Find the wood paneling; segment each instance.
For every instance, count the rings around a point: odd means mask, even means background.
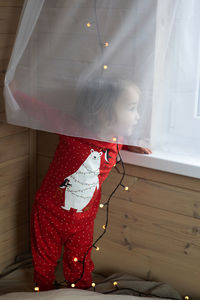
[[[0,164],[0,187],[2,187],[9,184],[12,185],[12,183],[20,179],[23,179],[29,176],[29,158],[27,154],[26,156],[25,156],[8,161],[4,162]]]
[[[11,125],[6,123],[1,122],[0,125],[0,140],[3,137],[5,137],[16,134],[26,131],[28,130],[24,127]]]
[[[6,161],[28,154],[29,150],[29,133],[27,129],[26,131],[25,131],[21,133],[8,136],[0,139],[0,163]]]
[[[8,64],[8,60],[2,59],[0,61],[0,85],[1,91],[3,91],[4,81],[6,71]],[[2,96],[1,94],[1,101],[3,97]],[[0,35],[0,40],[1,38],[1,33]]]
[[[0,0],[0,7],[22,7],[22,6],[24,2],[24,0]]]
[[[198,191],[200,191],[200,188],[199,179],[194,178],[175,174],[170,173],[142,167],[129,164],[126,164],[126,174],[131,176],[135,176],[149,180],[158,182],[162,182],[166,184],[178,186]]]
[[[143,178],[139,178],[134,176],[126,175],[123,184],[129,187],[129,191],[125,191],[122,187],[119,187],[115,194],[115,197],[123,199],[127,202],[142,204],[148,207],[152,207],[168,211],[175,213],[179,215],[184,215],[200,219],[200,193],[195,190],[188,189],[188,188],[171,185],[159,182],[160,180],[159,176],[157,177],[159,181],[153,181]],[[111,190],[115,190],[114,189],[116,185],[120,181],[122,174],[117,173],[116,169],[113,169],[109,176],[109,179],[105,181],[103,186],[102,191],[105,195],[109,195]]]
[[[30,162],[30,131],[26,128],[7,124],[6,122],[3,92],[4,78],[9,61],[14,41],[21,9],[23,4],[23,0],[0,0],[0,246],[0,273],[6,266],[14,261],[15,256],[28,251],[29,249],[29,193]]]
[[[4,34],[0,34],[0,61],[4,60],[9,60],[11,55],[13,45],[15,38],[15,34],[12,34],[12,33],[8,35]],[[0,9],[1,10],[2,10],[1,6]],[[0,14],[1,16],[1,12]]]
[[[15,7],[9,6],[1,6],[0,4],[0,34],[5,34],[8,36],[8,40],[10,35],[16,34],[16,32],[20,15],[21,13],[21,6],[13,6]],[[5,57],[4,58],[5,60]]]
[[[28,241],[29,230],[27,225],[27,221],[24,222],[26,223],[23,223],[8,231],[3,234],[1,234],[0,239],[1,246],[0,251],[0,266],[2,271],[8,264],[13,263],[16,256],[20,254],[25,253],[28,251],[28,245],[27,241]]]
[[[38,131],[37,146],[37,152],[40,156],[41,155],[52,158],[57,146],[59,140],[59,136],[57,134],[47,133],[49,132]]]
[[[37,150],[36,152],[37,146],[37,132],[34,130],[30,129],[29,132],[29,215],[30,213],[34,199],[37,188]],[[29,247],[30,245],[30,240],[29,242]]]
[[[4,211],[10,208],[11,207],[15,210],[17,210],[17,207],[19,207],[19,201],[21,204],[21,201],[28,198],[28,180],[25,176],[24,178],[15,181],[13,180],[11,184],[6,184],[8,185],[1,186],[0,191],[0,211]],[[26,201],[25,205],[27,208],[28,202],[28,201]]]
[[[3,95],[3,87],[0,87],[0,113],[1,113],[5,111],[5,107]],[[0,120],[1,122],[1,117]]]

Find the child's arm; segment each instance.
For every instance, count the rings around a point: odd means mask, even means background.
[[[14,81],[12,81],[10,85],[11,90],[15,99],[22,110],[24,110],[30,117],[34,117],[35,118],[42,124],[49,127],[49,129],[59,128],[64,126],[69,129],[76,129],[77,125],[77,122],[68,115],[63,113],[60,111],[44,102],[41,101],[18,90],[17,89]]]
[[[137,146],[123,145],[122,150],[126,150],[131,152],[143,154],[151,154],[152,152],[150,149]]]

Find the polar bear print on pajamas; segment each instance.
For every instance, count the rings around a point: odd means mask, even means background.
[[[100,171],[100,167],[101,159],[102,152],[98,152],[91,149],[90,154],[76,172],[65,178],[63,183],[60,186],[60,188],[65,188],[65,205],[60,207],[66,210],[70,210],[71,207],[77,210],[77,212],[82,212],[82,209],[89,203],[93,196],[96,189],[99,189],[99,180],[98,176]]]

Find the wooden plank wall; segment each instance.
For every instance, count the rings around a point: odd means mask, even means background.
[[[30,189],[29,184],[30,166],[30,162],[34,156],[34,148],[29,144],[34,145],[34,133],[23,127],[13,126],[6,123],[5,118],[5,114],[3,94],[3,89],[4,77],[11,53],[20,14],[23,2],[22,0],[0,0],[0,272],[9,264],[13,262],[16,255],[23,254],[29,250],[29,228],[28,224],[29,220],[29,199]]]
[[[135,166],[126,164],[126,176],[124,180],[124,184],[129,186],[129,190],[125,191],[120,187],[111,200],[110,209],[108,230],[104,236],[99,242],[100,251],[93,251],[92,256],[95,266],[95,271],[106,275],[116,272],[127,272],[148,280],[153,280],[166,282],[175,288],[184,296],[189,295],[192,299],[199,300],[200,296],[199,282],[200,278],[200,180],[188,177]],[[40,131],[38,134],[37,146],[38,162],[38,187],[47,170],[58,142],[58,138],[56,135]],[[117,166],[118,169],[114,168],[103,185],[102,203],[106,202],[112,191],[120,180],[122,173],[121,167]],[[95,227],[94,240],[103,232],[102,225],[105,224],[106,216],[106,211],[104,208],[99,210],[95,223]]]

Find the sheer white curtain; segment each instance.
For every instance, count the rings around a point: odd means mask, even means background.
[[[153,108],[151,128],[151,140],[155,149],[159,149],[176,153],[193,153],[197,154],[200,149],[200,115],[198,112],[198,108],[200,97],[200,90],[199,86],[200,80],[200,1],[193,0],[189,1],[181,0],[173,1],[158,1],[157,8],[157,19],[155,53],[153,100]]]
[[[80,0],[73,1],[67,0],[26,0],[24,7],[15,44],[5,80],[5,90],[7,121],[10,123],[68,135],[99,139],[110,142],[113,136],[123,136],[124,144],[137,145],[170,151],[191,151],[194,147],[199,147],[200,133],[200,127],[198,110],[199,92],[199,65],[200,1],[194,0]]]

